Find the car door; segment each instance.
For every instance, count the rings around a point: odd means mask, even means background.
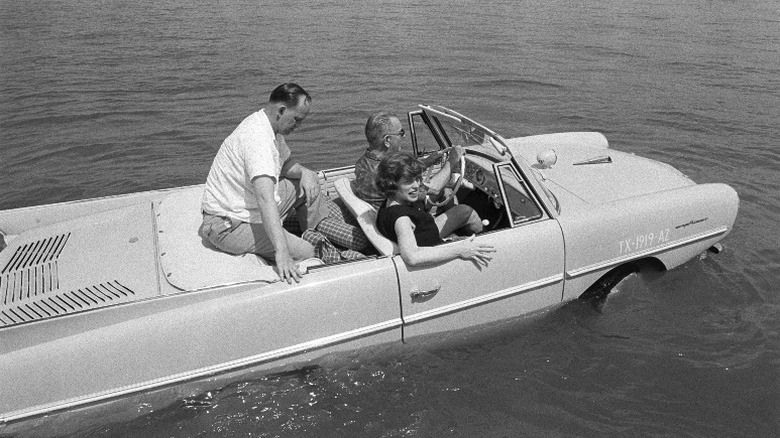
[[[498,186],[499,192],[489,193],[504,208],[508,218],[506,228],[479,234],[475,239],[480,243],[492,245],[496,250],[488,266],[477,266],[474,262],[458,259],[441,264],[416,267],[407,266],[399,255],[393,257],[398,272],[405,342],[416,336],[468,327],[514,317],[561,303],[563,289],[564,253],[562,232],[557,221],[549,217],[529,191],[520,175],[510,162],[493,165],[491,188]]]

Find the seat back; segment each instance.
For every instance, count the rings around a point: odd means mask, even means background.
[[[331,199],[337,198],[337,194],[335,188],[335,181],[336,181],[342,178],[355,179],[354,170],[354,166],[346,166],[343,167],[325,170],[320,170],[318,173],[319,182],[322,194]]]
[[[361,228],[371,243],[382,255],[389,256],[400,253],[397,245],[379,233],[376,227],[376,223],[377,211],[369,204],[356,196],[352,190],[350,182],[348,178],[340,178],[334,182],[334,186],[344,203],[357,220]]]

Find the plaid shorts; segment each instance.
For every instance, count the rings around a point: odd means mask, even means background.
[[[342,261],[366,258],[365,254],[349,249],[339,249],[328,240],[321,232],[312,230],[305,230],[302,235],[302,239],[311,244],[314,248],[314,255],[325,263],[328,264]]]

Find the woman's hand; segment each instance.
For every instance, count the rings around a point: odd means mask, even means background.
[[[488,266],[489,261],[493,259],[488,254],[496,252],[495,248],[491,245],[481,244],[474,241],[475,236],[473,235],[457,243],[460,245],[458,255],[460,258],[473,261],[478,265]]]

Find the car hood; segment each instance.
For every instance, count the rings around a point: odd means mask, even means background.
[[[521,155],[532,167],[554,193],[557,188],[564,190],[585,202],[592,204],[600,204],[650,193],[696,184],[675,168],[664,163],[627,153],[609,149],[584,146],[570,146],[555,150],[557,161],[550,167],[544,168],[536,162],[539,151],[519,150],[512,146],[513,153]]]

